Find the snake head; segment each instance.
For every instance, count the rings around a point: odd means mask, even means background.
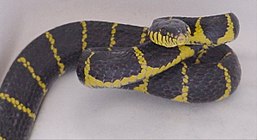
[[[188,42],[189,37],[191,33],[189,26],[184,22],[181,20],[177,19],[173,19],[170,17],[164,17],[162,18],[158,18],[154,20],[149,30],[149,36],[152,42],[154,42],[154,43],[168,48],[175,47],[181,45],[187,44]]]

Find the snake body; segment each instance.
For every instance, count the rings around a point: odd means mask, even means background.
[[[146,94],[151,94],[162,97],[181,102],[194,103],[221,100],[227,97],[234,92],[239,83],[241,75],[240,65],[236,55],[225,43],[232,41],[237,37],[239,30],[239,25],[238,20],[233,13],[206,17],[172,17],[172,19],[177,19],[182,21],[187,24],[191,32],[186,44],[181,44],[177,47],[173,46],[170,39],[158,31],[151,30],[146,27],[141,27],[115,23],[95,21],[88,21],[76,22],[63,25],[48,31],[38,37],[29,44],[19,55],[13,63],[4,80],[0,89],[0,139],[28,139],[40,108],[40,106],[51,84],[56,78],[77,67],[77,74],[81,82],[90,87],[98,87],[103,88],[107,87],[128,89],[140,91]]]

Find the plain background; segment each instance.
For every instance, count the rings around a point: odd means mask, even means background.
[[[78,80],[75,72],[69,73],[55,82],[48,95],[44,103],[32,134],[32,139],[57,139],[94,138],[125,139],[169,138],[184,139],[213,138],[252,139],[257,138],[257,78],[256,74],[257,70],[256,66],[257,54],[256,32],[257,28],[257,5],[255,0],[172,0],[132,0],[128,1],[116,0],[46,0],[42,1],[36,0],[0,0],[0,81],[2,81],[12,62],[21,50],[36,37],[42,33],[56,26],[70,22],[84,20],[102,20],[148,26],[154,18],[165,16],[181,15],[186,16],[199,16],[233,12],[237,15],[240,21],[241,28],[239,36],[235,41],[229,44],[238,55],[242,68],[242,79],[239,87],[234,95],[228,99],[222,102],[218,102],[202,104],[184,104],[172,102],[168,100],[153,96],[148,96],[134,91],[130,91],[109,89],[91,89],[83,86]]]

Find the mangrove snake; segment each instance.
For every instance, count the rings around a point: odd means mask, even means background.
[[[103,88],[107,87],[137,90],[146,94],[151,94],[180,102],[193,103],[207,102],[212,101],[221,100],[229,96],[237,87],[240,81],[241,71],[237,56],[225,43],[232,41],[237,37],[239,30],[239,25],[237,17],[232,13],[205,17],[165,17],[154,20],[150,28],[127,25],[116,23],[93,21],[84,21],[67,24],[53,29],[39,36],[24,49],[13,63],[2,84],[0,91],[0,139],[28,139],[30,134],[41,104],[48,91],[50,85],[55,78],[62,75],[66,72],[77,67],[77,74],[80,80],[86,85],[90,87],[98,87]]]

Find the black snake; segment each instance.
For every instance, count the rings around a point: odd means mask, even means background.
[[[146,94],[151,94],[180,102],[193,103],[207,102],[212,101],[221,100],[227,97],[234,92],[239,83],[241,75],[241,71],[237,56],[225,43],[232,41],[237,37],[239,30],[239,23],[237,17],[232,13],[205,17],[165,17],[154,20],[150,28],[134,26],[116,23],[93,21],[84,21],[67,24],[53,29],[39,36],[24,49],[13,63],[4,80],[0,89],[0,140],[9,139],[28,139],[30,134],[41,104],[53,80],[57,77],[72,69],[77,68],[77,74],[80,80],[86,85],[92,87],[107,87],[137,90]]]

